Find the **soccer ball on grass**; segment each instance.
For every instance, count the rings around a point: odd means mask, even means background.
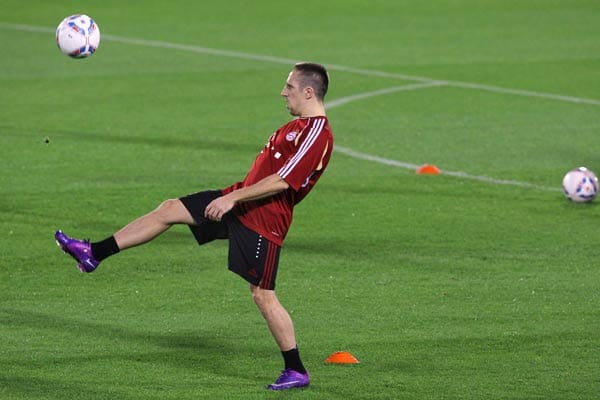
[[[598,190],[598,179],[593,172],[584,167],[578,168],[570,171],[564,176],[562,184],[564,193],[567,198],[575,202],[590,202],[596,197]]]
[[[70,16],[64,19],[58,26],[56,32],[56,39],[58,47],[62,53],[74,58],[84,58],[93,54],[99,46],[100,38],[100,31],[98,26],[92,18],[84,14]]]

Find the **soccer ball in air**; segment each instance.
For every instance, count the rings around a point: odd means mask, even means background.
[[[82,14],[70,16],[64,19],[57,28],[56,33],[56,39],[58,47],[62,53],[74,58],[84,58],[93,54],[99,46],[100,38],[100,31],[98,26],[90,16]]]
[[[598,190],[598,179],[593,172],[584,167],[578,168],[570,171],[564,176],[562,184],[564,193],[567,198],[575,202],[590,202],[596,197]]]

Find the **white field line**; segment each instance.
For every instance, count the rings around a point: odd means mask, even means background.
[[[454,87],[497,93],[530,97],[559,101],[600,106],[600,100],[525,90],[501,87],[483,84],[435,79],[427,77],[418,76],[345,66],[341,65],[327,64],[328,69],[367,76],[380,77],[426,83],[442,84]],[[168,42],[125,37],[103,34],[102,39],[119,43],[185,51],[234,58],[267,62],[287,65],[294,64],[297,60],[271,56],[210,48],[201,46],[180,44]],[[44,27],[0,22],[0,28],[5,29],[44,33],[54,33],[55,29]]]
[[[365,99],[388,94],[405,91],[417,90],[432,87],[441,86],[446,85],[442,82],[434,81],[430,82],[411,84],[391,87],[369,92],[366,92],[336,99],[326,103],[326,109],[330,109],[352,102]]]
[[[375,91],[358,94],[336,99],[327,103],[325,107],[329,110],[351,102],[388,94],[404,91],[415,90],[431,87],[444,86],[444,82],[432,82],[428,83],[411,84],[383,89]],[[421,166],[414,164],[380,157],[356,151],[336,144],[334,148],[335,151],[349,156],[355,158],[388,166],[416,171]],[[484,176],[472,175],[465,172],[457,171],[441,171],[445,175],[499,185],[508,185],[548,191],[557,191],[561,189],[555,188],[545,187],[528,183],[511,180],[498,179]]]
[[[497,185],[504,185],[515,186],[530,189],[534,189],[548,191],[559,191],[562,189],[555,187],[548,187],[536,185],[525,182],[511,180],[499,179],[485,176],[473,175],[459,171],[450,171],[442,170],[442,174],[445,175]],[[393,167],[417,171],[415,170],[421,166],[418,165],[381,157],[371,155],[366,153],[362,153],[336,144],[333,149],[338,152],[349,156],[358,159],[372,162]]]
[[[328,69],[368,76],[373,76],[413,81],[421,83],[392,87],[336,99],[327,103],[326,108],[331,109],[355,101],[393,93],[439,86],[449,86],[500,93],[568,102],[595,105],[600,105],[600,100],[582,98],[492,86],[473,83],[438,80],[425,77],[415,76],[336,65],[327,65]],[[263,55],[216,49],[193,45],[186,45],[167,42],[123,37],[108,35],[102,35],[103,39],[119,43],[177,50],[235,58],[268,62],[288,65],[295,64],[295,60]],[[551,191],[555,191],[560,189],[534,185],[529,183],[474,175],[459,171],[448,171],[442,170],[443,174],[456,177],[501,185],[507,185]],[[342,146],[336,145],[334,149],[339,152],[358,159],[404,169],[415,170],[420,167],[418,165],[358,152]],[[54,33],[55,30],[51,28],[0,22],[0,28],[41,33]]]

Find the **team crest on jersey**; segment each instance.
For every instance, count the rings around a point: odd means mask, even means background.
[[[294,141],[297,135],[297,132],[289,132],[286,136],[286,140],[292,142],[290,141]]]

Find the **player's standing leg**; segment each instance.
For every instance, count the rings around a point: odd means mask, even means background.
[[[271,390],[280,390],[298,387],[308,386],[310,381],[309,375],[304,366],[300,358],[296,342],[293,323],[289,314],[279,301],[273,290],[264,289],[250,284],[250,289],[252,293],[253,299],[258,307],[282,353],[284,360],[285,366],[283,371],[279,378],[272,384],[267,387]]]

